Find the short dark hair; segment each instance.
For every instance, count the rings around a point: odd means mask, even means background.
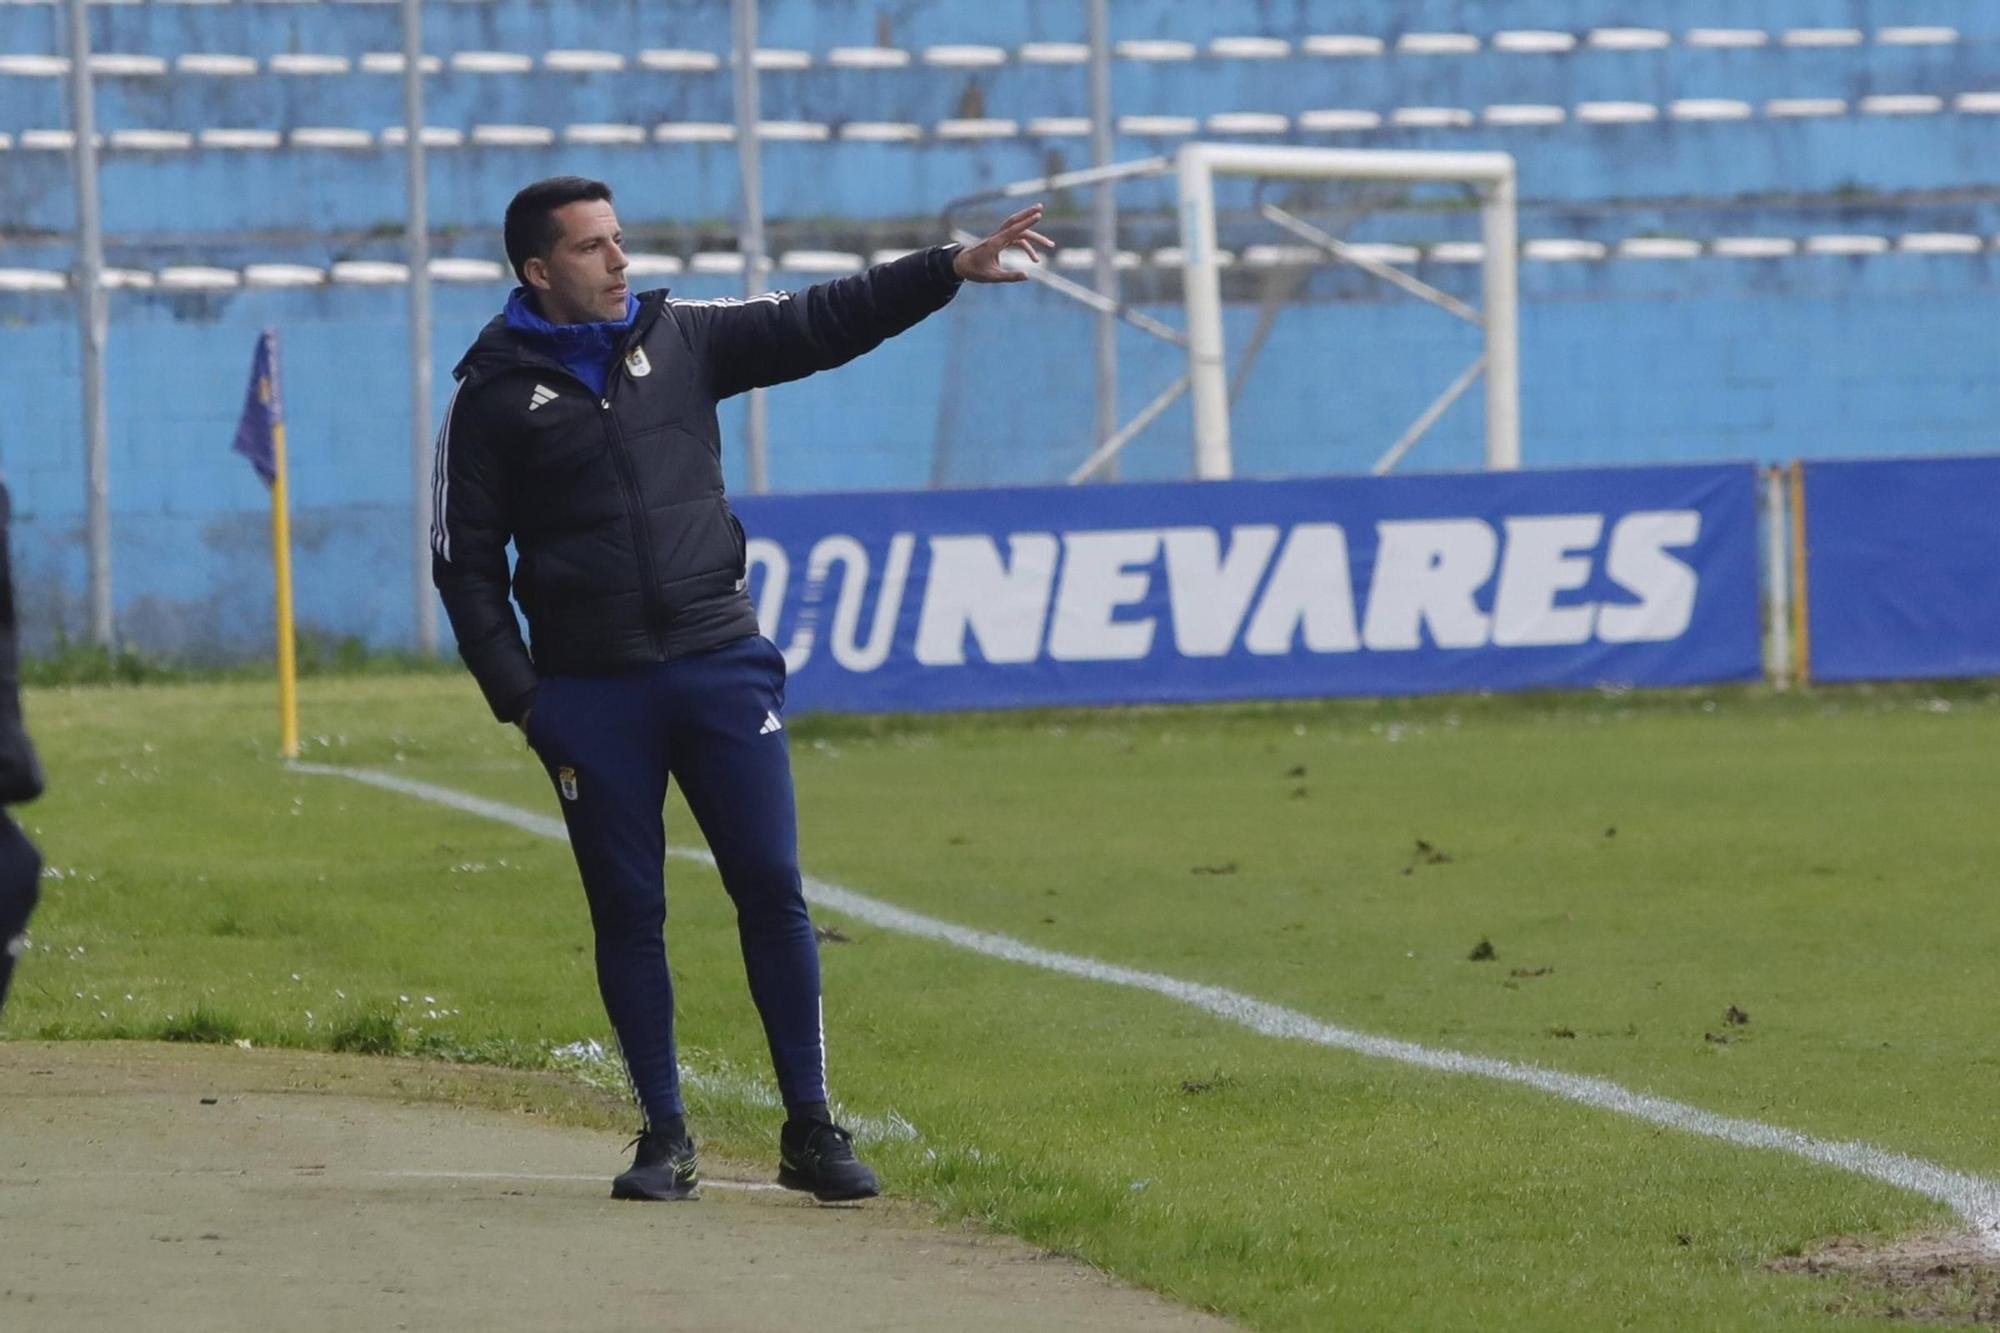
[[[507,256],[519,281],[526,285],[525,263],[532,258],[548,259],[562,233],[555,216],[556,211],[572,203],[584,201],[613,201],[612,189],[604,182],[574,175],[546,178],[530,184],[515,195],[505,212],[504,243]]]

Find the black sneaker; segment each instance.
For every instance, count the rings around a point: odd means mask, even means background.
[[[880,1187],[876,1175],[854,1155],[851,1133],[836,1125],[819,1121],[788,1121],[781,1131],[778,1183],[786,1188],[810,1192],[820,1201],[829,1202],[863,1199],[879,1195]]]
[[[613,1180],[612,1198],[626,1200],[675,1201],[697,1198],[697,1156],[692,1138],[668,1139],[651,1131],[642,1131],[630,1145],[636,1149],[633,1166]]]

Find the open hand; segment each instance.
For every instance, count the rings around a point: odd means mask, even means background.
[[[1041,262],[1036,245],[1053,250],[1054,243],[1034,229],[1043,215],[1044,206],[1038,203],[1020,211],[1006,219],[996,231],[977,244],[961,249],[953,260],[954,271],[965,281],[984,283],[1018,282],[1027,280],[1027,273],[1003,268],[1000,257],[1008,250],[1017,246],[1035,263]]]

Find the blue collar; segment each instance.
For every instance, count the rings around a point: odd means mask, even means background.
[[[635,319],[638,299],[628,292],[625,315],[621,320],[570,324],[554,324],[540,314],[527,287],[516,287],[510,295],[504,311],[505,325],[523,335],[532,346],[553,358],[599,394],[604,393],[613,357]]]

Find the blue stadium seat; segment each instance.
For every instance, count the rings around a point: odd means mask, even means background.
[[[1989,366],[2000,206],[1988,193],[2000,144],[2000,5],[1896,0],[1691,0],[1637,7],[1608,0],[1400,1],[1116,0],[1114,86],[1120,158],[1170,152],[1190,137],[1419,149],[1504,148],[1520,162],[1526,456],[1538,464],[1990,449],[2000,390]],[[222,595],[235,561],[261,541],[261,488],[226,446],[257,329],[285,330],[306,617],[381,642],[405,635],[408,490],[399,14],[391,3],[154,3],[92,7],[112,295],[112,448],[122,611]],[[738,194],[726,0],[441,0],[425,6],[437,314],[435,354],[444,368],[505,297],[497,214],[521,182],[560,170],[605,176],[652,271],[637,282],[709,297],[741,291],[729,264]],[[1083,5],[1042,0],[763,0],[766,205],[786,287],[850,268],[858,255],[937,240],[947,199],[1089,160]],[[772,396],[772,474],[789,490],[1050,481],[1087,452],[1091,322],[1072,304],[1033,288],[968,296],[923,329],[842,371]],[[3,461],[48,584],[79,585],[75,317],[67,282],[74,222],[56,4],[0,3],[0,372],[18,409]],[[1315,266],[1234,408],[1238,468],[1247,476],[1364,469],[1472,354],[1472,335],[1354,271]],[[1476,218],[1431,196],[1341,220],[1341,191],[1270,189],[1357,241],[1404,248],[1425,280],[1476,301]],[[1180,322],[1170,182],[1123,186],[1132,299],[1171,324]],[[1223,190],[1230,356],[1249,339],[1263,285],[1291,242],[1249,211],[1256,187],[1231,183]],[[1189,427],[1183,403],[1135,442],[1120,466],[1128,478],[1187,476]],[[1183,369],[1176,350],[1132,334],[1121,339],[1121,393],[1129,415]],[[1412,470],[1478,466],[1479,415],[1462,404],[1407,461]],[[1033,393],[975,395],[966,367],[1015,362]],[[1049,227],[1068,241],[1085,237],[1087,195],[1055,193]]]

